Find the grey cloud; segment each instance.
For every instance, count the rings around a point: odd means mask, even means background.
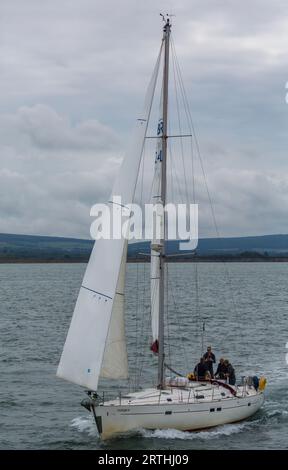
[[[2,110],[0,114],[0,231],[23,233],[38,233],[89,237],[89,211],[92,204],[107,197],[129,138],[134,119],[139,111],[160,43],[161,31],[159,12],[168,8],[165,0],[140,2],[108,0],[104,2],[67,0],[40,2],[36,0],[11,0],[0,5],[0,96]],[[287,208],[285,179],[288,173],[287,152],[288,107],[285,102],[285,84],[288,79],[288,4],[282,0],[253,0],[248,3],[220,0],[181,0],[173,6],[173,36],[202,151],[210,190],[219,221],[225,234],[246,234],[288,231],[284,215]],[[202,221],[202,234],[212,234],[211,217],[200,169],[196,164],[195,174]],[[175,112],[175,102],[171,101],[170,112]],[[180,184],[184,180],[179,171]],[[152,173],[152,162],[148,169]]]
[[[90,120],[71,126],[68,119],[61,116],[48,106],[39,104],[31,108],[25,107],[20,108],[18,112],[19,126],[30,138],[33,144],[41,148],[48,148],[56,150],[68,149],[77,151],[80,149],[107,150],[114,149],[119,142],[117,135],[109,128],[96,120]]]
[[[121,162],[118,145],[119,139],[114,131],[96,121],[83,121],[72,127],[68,120],[51,109],[43,105],[36,105],[31,108],[20,108],[15,114],[1,117],[0,148],[1,167],[0,172],[0,230],[4,232],[33,233],[89,237],[90,207],[99,200],[105,201],[111,188],[111,183]]]

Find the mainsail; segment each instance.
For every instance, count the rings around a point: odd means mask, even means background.
[[[154,175],[152,193],[152,203],[156,209],[154,213],[153,236],[151,243],[151,262],[150,273],[151,311],[152,333],[152,341],[151,350],[156,353],[158,352],[159,333],[159,307],[160,271],[160,256],[161,240],[163,237],[163,225],[164,221],[163,214],[163,203],[161,197],[161,182],[162,160],[163,125],[163,117],[161,116],[158,123],[157,134],[157,143],[155,157]],[[162,98],[161,96],[160,108],[162,111]]]
[[[123,257],[127,247],[127,241],[124,235],[119,239],[98,239],[94,245],[86,270],[75,308],[57,372],[59,377],[96,391],[100,374],[106,377],[112,377],[114,369],[111,365],[114,359],[117,364],[117,351],[113,337],[115,337],[115,323],[123,329],[123,305],[117,293],[117,287],[121,287],[123,279]],[[133,201],[140,163],[157,80],[162,50],[162,44],[151,80],[147,91],[143,113],[136,123],[136,128],[132,144],[123,161],[109,201],[111,210],[117,211],[129,210],[130,205]],[[127,376],[127,361],[126,356],[122,354],[124,364],[121,371],[122,376]],[[121,197],[121,207],[112,203],[114,196]],[[121,347],[123,353],[123,338],[120,338]],[[109,347],[115,352],[110,354]],[[114,318],[115,311],[118,320]]]

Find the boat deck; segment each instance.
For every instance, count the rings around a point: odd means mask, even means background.
[[[224,384],[214,384],[202,382],[190,382],[187,386],[183,387],[177,386],[168,387],[162,391],[155,388],[151,388],[127,394],[119,394],[118,398],[111,400],[106,400],[104,393],[103,396],[104,399],[100,406],[128,406],[135,405],[164,404],[168,402],[172,404],[187,403],[196,403],[218,401],[225,399],[240,398],[252,396],[258,394],[253,386],[229,386],[230,389],[226,388]]]

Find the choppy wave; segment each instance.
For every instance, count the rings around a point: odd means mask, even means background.
[[[92,418],[88,417],[88,418],[81,417],[77,417],[73,419],[71,423],[71,427],[76,428],[79,432],[84,433],[86,433],[91,436],[98,436],[98,435],[95,424]]]
[[[264,404],[263,409],[264,413],[264,417],[269,418],[267,419],[276,418],[286,418],[288,415],[288,411],[286,403],[285,406],[281,402],[273,400],[267,400]]]
[[[230,288],[224,277],[224,269],[217,263],[202,263],[199,267],[199,298],[206,302],[202,312],[206,319],[205,345],[211,342],[218,358],[222,353],[230,357],[236,368],[238,379],[242,373],[267,377],[266,399],[262,408],[252,420],[237,424],[229,424],[201,432],[185,433],[175,430],[142,431],[119,437],[121,442],[102,443],[99,439],[93,416],[80,408],[82,393],[78,388],[55,378],[55,368],[67,330],[76,293],[83,276],[84,265],[0,265],[2,288],[7,294],[0,306],[0,324],[3,334],[0,368],[1,377],[5,378],[5,392],[1,399],[1,448],[41,449],[110,448],[132,449],[165,447],[171,449],[179,447],[190,449],[198,448],[219,449],[232,445],[234,449],[277,448],[287,448],[288,404],[288,393],[287,389],[288,369],[285,359],[287,352],[287,283],[288,263],[251,264],[239,263],[230,266],[235,282],[235,294],[241,316],[238,321],[230,308]],[[177,311],[181,312],[181,320],[184,330],[179,329],[179,323],[172,314],[169,334],[173,356],[173,365],[181,371],[184,366],[184,352],[194,365],[201,347],[199,324],[190,309],[193,293],[194,265],[187,263],[183,264],[171,263],[170,277],[176,280],[175,288],[181,287],[182,294],[177,300]],[[151,350],[140,347],[141,357],[135,362],[135,319],[139,296],[144,299],[145,305],[149,303],[149,277],[147,273],[137,277],[138,266],[130,263],[127,268],[127,296],[129,300],[126,311],[127,341],[132,377],[139,377],[139,363],[142,368],[142,384],[150,383],[155,374],[155,362],[151,360]],[[150,326],[144,322],[141,332],[144,342],[150,333]],[[118,389],[118,384],[106,379],[105,387]],[[185,349],[179,346],[183,335],[185,339]],[[142,316],[141,308],[138,313],[139,329]],[[191,335],[198,334],[197,341],[191,341]],[[278,294],[274,296],[266,295],[271,292]],[[23,297],[24,289],[29,295]],[[19,284],[21,289],[14,289]]]

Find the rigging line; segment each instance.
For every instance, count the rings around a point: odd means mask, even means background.
[[[171,53],[172,57],[174,84],[174,88],[176,101],[177,115],[178,121],[179,133],[181,136],[182,132],[182,128],[181,124],[180,113],[178,95],[178,90],[175,71],[175,57],[173,52],[173,48],[171,46],[172,55]],[[181,156],[183,167],[184,180],[185,186],[186,200],[187,204],[189,202],[188,191],[187,179],[185,169],[184,153],[183,140],[181,137],[180,139]]]
[[[172,172],[174,165],[174,159],[172,155],[171,147],[169,145],[169,155],[171,162],[170,168],[171,180],[171,188],[172,198],[174,201],[174,193],[175,189],[174,180],[172,177]],[[181,337],[181,329],[179,319],[178,310],[174,296],[173,297],[174,306],[176,313],[176,318],[178,322],[178,328],[179,334]],[[188,367],[187,355],[186,350],[184,346],[181,341],[180,350],[182,347],[183,351],[183,356],[185,359],[186,366]],[[180,198],[181,196],[181,192],[179,186],[180,186],[177,173],[175,169],[175,179],[177,184],[178,182],[178,187]],[[179,285],[179,274],[177,270],[178,275],[177,279]],[[173,296],[173,292],[172,290],[172,294]]]
[[[136,261],[136,307],[135,330],[136,328],[135,334],[136,360],[134,363],[135,365],[134,384],[136,390],[137,388],[138,364],[140,359],[138,354],[139,348],[139,305],[140,303],[139,298],[140,288],[139,284],[140,276],[139,269],[140,271],[139,262]],[[137,182],[140,180],[140,206],[142,206],[143,192],[144,170],[146,151],[146,143],[144,143],[141,159],[140,173],[139,171]],[[140,257],[138,253],[136,255],[136,260]]]
[[[198,343],[198,335],[199,337],[199,350],[201,350],[201,355],[203,355],[203,350],[204,334],[201,325],[203,322],[203,318],[199,303],[199,278],[198,263],[196,259],[193,264],[194,270],[195,294],[196,328],[196,343]],[[190,140],[191,162],[191,170],[192,192],[192,198],[193,204],[196,204],[196,189],[195,168],[193,139],[191,136]]]
[[[195,129],[190,109],[188,102],[187,96],[182,77],[181,71],[177,57],[174,44],[173,38],[171,38],[171,43],[173,48],[174,48],[177,67],[184,100],[186,101],[186,106],[189,118],[188,123],[191,131],[194,137],[197,152],[205,185],[211,211],[216,234],[219,240],[223,240],[223,237],[221,237],[216,218],[214,207],[210,193],[205,172],[203,160],[201,155],[200,148]],[[239,317],[239,314],[234,295],[233,290],[230,273],[226,262],[222,260],[222,265],[227,277],[233,308],[237,318]],[[242,329],[240,327],[240,334],[243,341],[244,339]]]
[[[167,167],[169,169],[170,185],[171,196],[171,200],[174,201],[174,189],[172,173],[172,161],[171,148],[169,148],[168,156]],[[167,303],[167,316],[169,315],[169,311],[168,313],[169,307],[169,270],[167,270],[167,275],[166,282],[167,280],[166,289],[168,302]],[[167,323],[168,327],[169,351],[170,362],[172,362],[171,345],[170,337],[169,318],[168,319]]]
[[[184,362],[188,370],[188,363],[186,351],[184,344],[182,330],[180,324],[180,317],[177,304],[176,303],[174,293],[174,287],[170,280],[170,284],[169,291],[170,293],[172,298],[176,321],[177,324],[179,337],[180,341],[180,345],[178,345],[177,344],[178,348],[179,351],[179,346],[183,353]]]
[[[188,101],[187,96],[182,77],[180,68],[177,57],[175,51],[175,56],[176,64],[178,72],[179,82],[181,85],[183,95],[183,99],[186,103],[186,107],[188,119],[188,125],[190,125],[190,129],[195,141],[197,151],[200,163],[206,189],[212,214],[213,221],[218,238],[221,238],[218,226],[216,219],[214,208],[208,185],[205,171],[202,157],[201,155],[199,143],[197,137],[195,130],[191,113],[188,105]]]
[[[172,174],[173,172],[174,158],[173,160],[171,148],[168,141],[168,156],[170,163],[168,166],[170,174],[171,188],[171,193],[172,201],[176,200],[174,196],[175,192],[175,188],[173,176]],[[178,323],[178,330],[180,337],[181,335],[181,331],[178,312],[176,303],[174,297],[172,299],[174,310],[176,314],[176,320]],[[187,356],[186,351],[184,346],[181,341],[180,346],[180,351],[182,348],[183,356],[187,367],[188,365]],[[168,277],[168,293],[171,297],[171,291],[169,288],[169,283],[171,283],[169,276]],[[175,173],[175,179],[179,187],[179,182],[177,176],[178,176],[176,172]],[[172,345],[170,341],[170,350],[172,347]],[[174,269],[175,264],[173,267],[171,265],[171,269]],[[179,347],[177,344],[177,348],[179,351]]]
[[[193,127],[195,141],[197,141],[198,147],[198,155],[200,163],[202,167],[202,173],[204,173],[204,180],[208,197],[210,200],[210,205],[214,220],[213,221],[216,226],[216,233],[220,239],[220,235],[212,202],[207,182],[203,164],[201,157],[199,146],[195,130],[193,124],[191,113],[187,103],[185,107],[185,102],[189,102],[188,101],[186,96],[186,101],[185,99],[186,94],[185,89],[181,75],[180,71],[180,81],[182,80],[182,95],[185,95],[183,98],[184,102],[184,107],[188,122],[189,127],[192,128],[189,122],[191,119],[191,123]],[[237,317],[239,316],[237,312],[238,311],[235,300],[230,277],[228,268],[225,262],[223,262],[222,265],[224,268],[229,287],[230,295],[232,301],[233,309]],[[191,137],[191,140],[192,158],[194,153],[193,150],[193,141]],[[243,341],[244,340],[243,335],[242,329],[240,327],[239,331]],[[202,334],[201,332],[202,339],[201,343],[203,343],[203,339],[204,333],[201,328]],[[195,267],[197,267],[197,263],[195,263]],[[188,118],[190,113],[190,119]],[[240,325],[238,319],[238,325]],[[200,316],[202,317],[202,312]],[[195,185],[192,186],[195,187]],[[196,278],[197,279],[198,275]],[[179,69],[180,70],[180,66]]]
[[[223,238],[220,233],[216,218],[214,207],[209,189],[205,170],[203,160],[201,155],[198,141],[192,121],[191,122],[192,128],[196,145],[197,152],[198,154],[202,172],[205,185],[211,210],[214,225],[216,233],[217,238],[222,240]],[[230,290],[231,298],[234,309],[237,315],[238,311],[235,300],[233,290],[230,273],[227,263],[223,261],[224,270],[226,271],[227,278]],[[242,332],[240,329],[240,335]]]
[[[145,292],[146,282],[145,275],[146,263],[142,263],[141,276],[141,294],[142,299],[141,304],[142,308],[141,309],[141,340],[139,344],[138,354],[139,360],[137,366],[137,384],[139,388],[139,386],[141,377],[141,373],[143,368],[144,357],[145,339],[144,341],[146,326],[144,320],[146,316],[145,314],[145,310],[146,290]],[[144,175],[145,161],[143,161],[143,170],[142,179],[141,196],[140,203],[142,208],[144,201],[143,190],[144,186],[143,181]],[[138,288],[140,293],[139,286]],[[140,299],[140,294],[139,297]]]
[[[201,315],[201,313],[199,308],[198,281],[198,267],[197,262],[194,263],[195,281],[196,303],[196,325],[199,324],[199,311]],[[195,203],[196,199],[195,194],[195,187],[194,164],[194,159],[193,144],[193,140],[191,136],[190,140],[191,148],[191,161],[192,183],[192,190],[193,202]],[[189,123],[189,118],[186,105],[185,100],[183,97],[183,93],[181,89],[181,81],[178,76],[178,79],[179,83],[183,104],[184,108],[188,125],[190,128]],[[175,70],[175,63],[177,59],[176,52],[173,54],[174,64],[174,72]],[[171,43],[172,47],[174,53],[175,48],[173,47],[175,43]],[[197,328],[196,327],[196,332],[197,332]]]
[[[165,363],[165,367],[176,375],[180,377],[183,377],[183,374],[180,373],[171,367],[169,364]]]
[[[141,290],[142,297],[142,301],[141,303],[143,308],[142,312],[141,331],[141,340],[139,346],[139,352],[138,350],[139,358],[137,374],[137,387],[139,388],[142,372],[144,359],[144,355],[145,339],[144,341],[146,327],[144,319],[145,315],[145,307],[143,299],[144,294],[143,277],[142,275],[142,284],[143,288]],[[145,263],[143,263],[142,268],[146,268],[144,267]],[[143,269],[141,269],[142,273],[141,273],[143,276]]]
[[[141,324],[142,342],[140,343],[139,352],[140,356],[139,360],[138,375],[138,388],[140,383],[146,355],[145,356],[146,347],[146,343],[148,343],[148,337],[147,339],[148,332],[148,328],[150,321],[150,314],[146,315],[146,271],[147,273],[146,267],[146,263],[142,263],[142,268],[141,272],[142,276],[141,281],[143,288],[141,289],[142,297],[142,320]],[[142,206],[144,202],[144,194],[142,191],[141,202]],[[144,172],[144,165],[143,170]]]
[[[203,333],[201,327],[200,321],[203,322],[202,312],[199,305],[199,283],[198,264],[196,260],[194,264],[195,281],[196,303],[196,326],[197,324],[196,332],[196,336],[198,336],[197,329],[200,333],[201,331],[199,339],[200,341],[199,347],[202,351]],[[189,119],[189,111],[190,111],[187,98],[186,101],[184,93],[185,90],[179,67],[179,72],[176,67],[178,79],[180,86],[180,90],[183,104],[186,116],[188,126],[191,130]],[[191,152],[191,161],[192,183],[192,191],[193,203],[196,204],[196,194],[195,173],[194,156],[193,139],[191,136],[190,140]],[[173,55],[176,65],[177,63],[177,56],[174,44],[174,42],[171,42],[173,50]],[[193,132],[190,134],[193,136]]]
[[[192,118],[185,89],[184,84],[181,73],[180,67],[178,61],[176,52],[173,40],[172,40],[171,44],[172,44],[175,59],[176,69],[179,85],[182,98],[183,105],[187,121],[187,124],[191,133],[191,137],[190,141],[191,145],[191,150],[192,162],[193,160],[194,155],[193,146],[193,138],[196,134],[194,129],[194,134],[190,122]],[[193,189],[194,191],[195,184],[193,185]]]
[[[139,348],[138,343],[139,339],[139,298],[138,300],[139,292],[139,262],[137,262],[138,254],[137,252],[136,257],[136,308],[135,317],[136,315],[135,322],[135,328],[136,326],[135,337],[136,361],[133,363],[135,364],[134,383],[135,391],[137,388],[137,375],[139,358],[138,355]]]
[[[145,307],[143,299],[144,292],[143,279],[143,269],[141,271],[141,279],[142,281],[141,292],[139,288],[139,292],[141,295],[141,305],[144,309],[141,309],[141,324],[140,329],[141,333],[140,338],[138,349],[137,351],[139,360],[138,359],[137,368],[137,387],[139,387],[140,380],[141,376],[141,372],[143,367],[143,358],[145,343],[145,332],[146,328],[145,321]],[[145,270],[145,263],[142,263],[142,268],[144,268]],[[139,302],[140,300],[140,294],[139,296]],[[144,280],[144,284],[145,286],[145,282]]]
[[[166,135],[167,139],[172,138],[183,138],[190,137],[193,135],[191,134],[183,134],[179,135]],[[145,139],[159,139],[159,136],[146,136]]]
[[[166,263],[165,266],[166,274],[165,272],[166,280],[166,319],[167,331],[167,335],[168,355],[169,361],[170,363],[172,362],[171,349],[170,334],[169,315],[169,307],[168,288],[168,278],[169,274],[168,263]]]
[[[199,301],[199,280],[198,263],[196,259],[193,264],[194,269],[195,289],[195,300],[196,322],[196,336],[198,336],[197,329],[201,330],[200,338],[199,337],[200,342],[199,346],[201,347],[201,355],[203,355],[203,331],[199,327],[203,321],[202,312],[200,308]],[[193,144],[193,140],[191,137],[190,141],[191,159],[191,169],[192,191],[192,198],[193,204],[196,204],[196,193],[195,174],[194,153]],[[198,343],[198,338],[196,340]],[[202,335],[202,341],[201,339]]]
[[[182,357],[183,362],[181,366],[183,370],[183,368],[187,370],[189,369],[187,354],[185,340],[185,334],[183,334],[183,326],[181,329],[180,316],[178,306],[177,306],[173,290],[171,290],[171,294],[172,296],[175,315],[180,344],[180,351],[182,351]],[[179,351],[179,344],[176,345],[177,351]]]
[[[175,159],[171,151],[170,146],[169,148],[169,153],[171,153],[171,163],[172,169],[174,176],[173,182],[175,199],[173,202],[176,203],[176,202],[184,204],[185,202],[183,193],[181,190],[181,186],[176,167]],[[174,181],[175,179],[175,183],[174,185]]]
[[[141,278],[141,283],[143,287],[141,290],[142,296],[142,316],[144,320],[146,317],[145,313],[146,291],[146,275],[145,277],[146,269],[146,263],[142,263]],[[140,383],[144,360],[144,351],[145,345],[144,336],[143,332],[146,331],[146,327],[145,322],[142,322],[142,330],[143,338],[142,349],[142,353],[140,357],[138,375],[138,388]],[[144,203],[144,185],[142,186],[141,203],[141,208]],[[144,174],[144,170],[145,168],[144,161],[143,166],[143,176]]]
[[[139,290],[139,263],[136,261],[136,296],[135,327],[135,348],[136,352],[135,357],[136,355],[136,360],[133,365],[133,367],[135,363],[134,380],[134,388],[136,391],[137,387],[137,364],[139,359],[138,356],[138,336],[139,338],[138,330],[139,326],[138,325],[138,310],[139,304],[138,300]],[[144,154],[145,146],[145,142],[143,148],[143,152]],[[141,162],[140,173],[141,171],[142,164],[142,160],[141,158]],[[137,261],[138,255],[138,253],[136,253],[136,259]],[[139,179],[139,173],[138,175],[138,181]]]
[[[178,93],[178,89],[175,70],[176,68],[176,53],[173,44],[171,47],[172,51],[174,80],[176,100],[178,117],[179,133],[182,134],[180,119],[179,104]],[[195,193],[195,185],[194,162],[193,141],[190,137],[191,151],[191,155],[192,191],[192,198],[194,205],[196,200]],[[199,318],[199,305],[198,282],[198,267],[197,260],[194,264],[195,278],[196,305],[196,321],[198,324]],[[189,200],[187,182],[185,168],[184,157],[183,142],[181,138],[181,150],[183,166],[185,185],[187,203]],[[185,101],[182,96],[183,105],[185,109]],[[187,113],[186,114],[187,122],[189,126],[189,123]],[[179,86],[181,86],[179,76],[178,78]],[[192,308],[190,312],[193,312]],[[191,133],[191,138],[193,135]]]
[[[175,47],[173,37],[171,37],[171,46],[173,53],[173,55],[172,53],[175,68],[180,90],[180,92],[185,113],[187,121],[187,123],[190,133],[191,151],[192,159],[194,154],[193,149],[193,133],[191,130],[191,126],[189,126],[189,112],[188,114],[189,109],[188,102],[186,104],[185,98],[183,94],[181,78],[182,78],[178,70],[179,65],[178,64],[177,56]]]
[[[175,176],[175,181],[177,186],[178,184],[178,189],[179,201],[183,203],[184,203],[183,197],[182,195],[180,182],[178,176],[177,169],[175,164],[173,155],[170,143],[168,142],[168,153],[170,157],[170,159],[172,170]],[[175,194],[176,197],[176,191],[174,194]],[[172,179],[172,183],[173,185],[173,181]],[[174,202],[175,204],[175,201]]]
[[[146,289],[146,280],[144,281],[143,298],[143,303],[144,307],[143,316],[144,321],[143,334],[142,355],[142,360],[140,364],[139,373],[139,383],[142,376],[144,365],[146,365],[147,367],[148,361],[148,355],[144,352],[148,351],[149,339],[149,333],[148,333],[150,325],[149,317],[150,316],[145,314],[145,310]],[[144,271],[146,268],[145,263],[143,263],[144,265]],[[150,364],[150,359],[149,361],[149,366]]]
[[[148,199],[150,203],[152,200],[152,194],[154,186],[154,184],[156,179],[156,175],[154,172],[154,174],[151,185],[150,184],[149,195]]]
[[[179,184],[177,172],[175,170],[176,178],[176,182],[178,182],[178,188],[179,186]],[[186,113],[186,115],[187,121],[188,123],[188,119],[187,112],[185,109]],[[173,164],[174,163],[172,158],[171,157],[172,163],[171,167]],[[170,146],[170,152],[172,156],[171,148]],[[184,110],[185,108],[185,101],[184,103]],[[192,154],[192,159],[193,157],[193,152]],[[180,193],[180,189],[179,188],[179,193]],[[172,187],[173,189],[173,185],[172,183]],[[195,200],[195,196],[193,199]],[[189,140],[192,141],[192,139]],[[169,143],[170,145],[170,142]],[[193,151],[193,148],[192,149]],[[197,273],[196,274],[197,276]]]

